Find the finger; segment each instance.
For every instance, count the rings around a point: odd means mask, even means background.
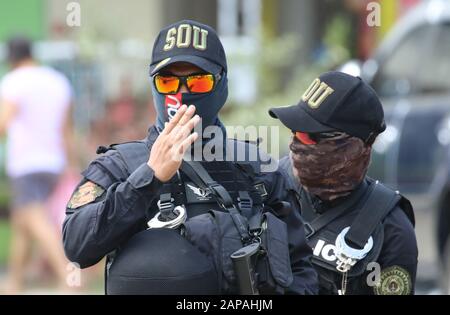
[[[178,153],[182,155],[186,154],[185,153],[190,147],[198,138],[198,134],[199,133],[195,132],[190,135],[182,142],[181,143],[178,149]]]
[[[173,147],[172,152],[172,159],[177,162],[181,162],[186,152],[190,147],[198,138],[198,133],[194,132],[194,133],[190,135],[182,142]]]
[[[177,124],[182,126],[189,122],[190,119],[194,116],[196,109],[194,105],[190,105],[183,116],[182,117],[179,122],[179,123]]]
[[[161,133],[163,135],[168,135],[174,128],[178,123],[185,113],[187,109],[187,107],[186,105],[182,105],[178,110],[172,119],[170,119],[170,121],[166,123],[165,127]]]
[[[176,162],[180,162],[183,158],[183,157],[194,141],[198,138],[198,134],[197,133],[193,133],[193,134],[188,135],[188,137],[182,141],[174,145],[171,150],[171,159]]]
[[[186,125],[186,129],[187,127],[190,133],[201,121],[201,117],[199,115],[195,115]]]
[[[182,146],[177,146],[172,149],[174,150],[171,150],[171,160],[175,162],[181,162],[182,158],[183,160],[184,152],[181,150],[178,149]]]
[[[196,115],[187,122],[184,126],[180,127],[180,129],[174,139],[177,142],[179,142],[183,140],[190,135],[192,131],[195,127],[201,120],[199,116],[197,115]]]
[[[173,128],[170,134],[172,141],[176,141],[180,139],[180,137],[183,137],[184,131],[182,128],[192,119],[195,113],[195,106],[191,105],[187,110],[176,126]],[[182,133],[182,134],[179,133],[183,132]]]

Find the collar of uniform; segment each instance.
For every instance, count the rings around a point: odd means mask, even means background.
[[[312,206],[315,212],[321,214],[327,211],[332,210],[336,210],[342,208],[346,208],[350,207],[360,200],[360,199],[368,187],[367,179],[364,179],[355,189],[350,195],[343,197],[337,199],[332,201],[322,201],[317,197],[311,194],[307,193],[309,197]]]

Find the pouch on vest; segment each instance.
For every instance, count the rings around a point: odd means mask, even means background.
[[[241,237],[234,225],[233,221],[228,213],[213,210],[208,213],[197,216],[187,221],[183,226],[183,235],[203,253],[207,255],[213,263],[219,276],[219,284],[223,293],[230,294],[238,291],[238,283],[231,255],[245,245],[242,241]],[[255,283],[259,294],[283,294],[293,281],[293,276],[290,263],[287,228],[285,223],[272,214],[268,212],[262,215],[262,230],[260,236],[260,247],[253,267]],[[241,218],[248,222],[245,217]],[[260,214],[255,215],[261,218]]]
[[[215,265],[222,291],[229,294],[238,291],[238,279],[231,255],[251,243],[258,242],[260,245],[253,258],[249,267],[254,283],[255,291],[264,294],[282,294],[293,281],[293,277],[290,263],[287,228],[285,223],[270,213],[261,213],[259,209],[252,217],[248,218],[239,213],[233,213],[228,207],[226,212],[213,210],[208,213],[197,216],[187,221],[183,226],[184,236],[202,252],[208,255]],[[215,187],[211,190],[214,196],[217,192],[217,185],[197,163],[193,174],[186,165],[182,165],[182,170],[200,187],[207,189],[211,186]],[[219,196],[219,204],[226,204]],[[227,194],[226,190],[219,190],[221,194]],[[200,173],[196,172],[200,169]]]

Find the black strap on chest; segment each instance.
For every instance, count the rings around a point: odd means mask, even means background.
[[[373,182],[369,187],[369,191],[366,194],[367,198],[361,197],[359,204],[354,205],[360,209],[357,215],[351,224],[345,238],[349,243],[355,245],[360,248],[363,248],[372,234],[383,219],[394,207],[401,198],[398,194],[385,186],[377,182]],[[339,217],[355,210],[355,209],[347,205],[344,207],[338,207],[319,216],[310,222],[305,222],[306,237],[309,239],[319,231]],[[310,203],[306,202],[301,202],[302,207],[305,206],[311,208]]]
[[[346,240],[356,245],[360,248],[363,248],[378,225],[384,218],[394,207],[399,201],[401,198],[398,193],[377,182],[371,184],[371,186],[374,186],[370,193],[368,198],[363,207],[354,220],[346,236]]]
[[[404,200],[409,207],[404,207],[409,211],[405,211],[414,225],[414,216],[409,201],[401,197],[398,193],[371,179],[370,182],[369,190],[366,194],[366,199],[361,196],[355,196],[355,200],[359,201],[359,205],[346,205],[346,207],[338,207],[332,211],[328,211],[323,214],[318,216],[310,222],[307,222],[302,218],[307,239],[309,239],[319,231],[338,218],[356,209],[352,206],[361,206],[359,213],[353,221],[345,238],[350,242],[361,248],[363,248],[367,241],[378,225],[395,205],[399,202]],[[284,158],[281,164],[288,174],[289,181],[300,205],[303,213],[313,214],[314,212],[311,206],[311,202],[303,199],[299,192],[302,188],[292,172],[292,166],[290,158]]]
[[[201,164],[200,162],[192,161],[183,161],[181,165],[181,171],[185,173],[197,186],[205,190],[210,191],[220,206],[231,215],[231,217],[241,237],[241,239],[244,244],[249,242],[251,238],[248,232],[248,229],[246,223],[242,221],[242,217],[239,212],[239,211],[235,206],[232,198],[225,188],[210,177],[208,173]]]
[[[357,204],[357,202],[361,200],[364,191],[359,191],[359,195],[354,197],[356,203],[349,205],[348,204],[339,206],[335,208],[331,211],[327,211],[320,215],[314,215],[315,211],[312,209],[311,202],[306,192],[303,194],[308,200],[305,200],[305,198],[300,198],[300,201],[302,212],[303,213],[314,216],[314,218],[309,222],[304,222],[306,238],[309,239],[325,227],[336,219],[352,211]],[[373,187],[370,188],[370,193]]]

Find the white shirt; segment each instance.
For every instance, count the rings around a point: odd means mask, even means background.
[[[71,90],[69,82],[62,74],[48,67],[34,66],[27,66],[15,70],[7,74],[0,83],[0,99],[13,103],[18,107],[18,112],[8,127],[6,152],[6,172],[11,177],[16,177],[38,172],[60,173],[65,168],[66,160],[64,146],[63,129],[65,117],[71,100]]]

